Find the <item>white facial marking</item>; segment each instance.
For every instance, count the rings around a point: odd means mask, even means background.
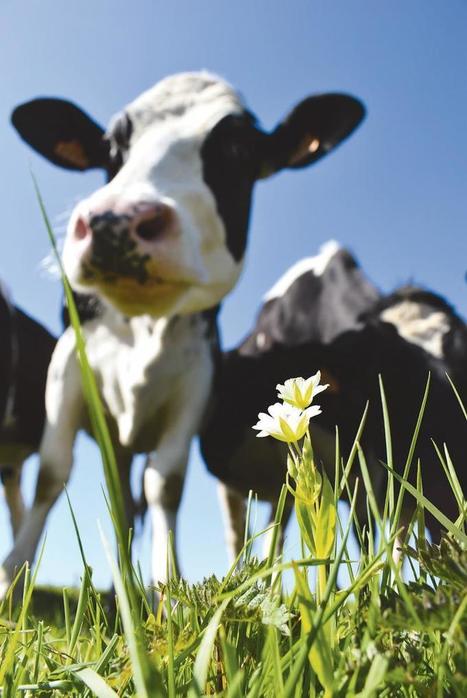
[[[427,352],[438,358],[443,358],[442,344],[444,335],[449,331],[450,325],[445,313],[434,309],[428,305],[407,300],[385,310],[380,314],[381,319],[394,325],[402,338],[421,347]]]
[[[147,312],[159,317],[166,314],[195,312],[215,305],[234,287],[243,265],[235,260],[227,247],[225,225],[218,213],[215,197],[203,178],[202,148],[206,136],[223,117],[244,112],[244,105],[235,90],[224,81],[208,73],[187,73],[167,78],[140,96],[124,109],[132,124],[130,143],[123,166],[112,180],[78,205],[71,219],[63,256],[65,267],[75,288],[95,292],[106,297],[123,312],[133,315]],[[93,278],[84,275],[83,263],[90,258],[92,248],[87,237],[79,240],[73,234],[80,216],[90,217],[92,212],[121,211],[136,209],[141,204],[164,204],[172,212],[173,226],[151,239],[141,239],[134,228],[130,238],[136,245],[134,255],[148,256],[149,260],[143,263],[148,277],[143,284],[135,278],[123,275],[111,280],[99,274]]]
[[[240,113],[245,109],[244,104],[236,90],[221,78],[208,72],[184,73],[167,77],[143,93],[125,108],[133,122],[132,143],[143,132],[155,122],[173,122],[188,115],[191,123],[189,127],[191,131],[197,130],[202,133],[211,128],[224,116],[230,113]]]
[[[264,302],[283,296],[294,282],[302,275],[309,271],[313,272],[315,276],[321,276],[332,258],[342,247],[336,241],[332,240],[322,245],[318,255],[300,260],[286,271],[286,272],[266,294],[263,298]]]

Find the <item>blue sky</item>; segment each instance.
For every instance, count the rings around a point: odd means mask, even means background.
[[[102,184],[100,173],[80,175],[57,169],[28,151],[8,123],[14,105],[39,95],[60,96],[74,100],[105,125],[113,113],[159,79],[173,72],[206,68],[222,75],[239,88],[264,126],[270,129],[299,99],[314,92],[341,90],[353,93],[365,102],[369,115],[359,131],[334,154],[311,169],[281,174],[258,185],[253,206],[247,262],[240,284],[224,303],[222,330],[226,347],[238,343],[251,326],[262,296],[286,268],[300,257],[314,254],[321,243],[334,237],[352,248],[369,276],[385,291],[411,279],[444,294],[465,317],[467,313],[465,273],[467,266],[467,1],[413,0],[374,3],[370,0],[291,0],[287,3],[274,0],[170,0],[99,1],[3,0],[0,7],[0,63],[2,67],[0,187],[3,213],[0,277],[8,284],[18,304],[58,334],[59,328],[60,285],[43,271],[40,263],[48,253],[48,241],[33,193],[29,165],[37,177],[51,218],[63,231],[67,213],[78,198]],[[181,513],[180,548],[183,571],[190,579],[225,570],[227,564],[214,480],[206,474],[194,448]],[[107,519],[102,493],[103,471],[92,443],[80,437],[69,491],[98,585],[109,580],[95,521]],[[67,506],[63,497],[50,516],[45,553],[38,580],[70,584],[78,580],[81,566]],[[0,511],[0,555],[10,546],[4,506]],[[32,461],[26,469],[26,490],[30,492],[36,466]],[[148,569],[146,536],[139,545],[143,569]]]

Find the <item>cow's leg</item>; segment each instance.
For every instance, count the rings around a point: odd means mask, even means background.
[[[224,524],[225,538],[230,561],[233,563],[241,552],[244,543],[244,539],[246,523],[246,511],[245,500],[243,496],[235,490],[220,481],[218,484],[218,495]]]
[[[165,413],[166,426],[156,451],[149,454],[144,475],[144,492],[152,525],[152,578],[155,583],[167,581],[168,572],[169,532],[173,535],[175,559],[175,567],[178,568],[176,557],[177,514],[182,495],[189,452],[192,439],[197,432],[208,400],[212,377],[212,363],[208,352],[184,374],[182,384],[175,390]]]
[[[178,568],[176,552],[177,514],[182,495],[189,449],[189,442],[182,450],[179,443],[173,448],[160,446],[157,453],[152,453],[148,458],[144,478],[144,489],[152,526],[152,578],[154,582],[166,582],[168,578],[169,540],[169,532],[173,535],[175,557],[174,561],[176,570]]]
[[[4,490],[5,498],[9,512],[13,535],[15,540],[24,518],[25,510],[25,505],[20,486],[21,482],[21,475],[23,462],[21,461],[15,465],[0,467],[0,475]]]
[[[70,339],[63,335],[54,353],[49,371],[46,393],[46,423],[40,449],[40,465],[34,500],[32,506],[27,512],[16,537],[14,546],[0,569],[0,597],[4,596],[14,576],[26,561],[33,562],[48,513],[68,480],[72,464],[72,450],[78,428],[82,422],[84,406],[79,369]]]

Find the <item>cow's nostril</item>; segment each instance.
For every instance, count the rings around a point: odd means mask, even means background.
[[[75,227],[75,238],[79,240],[84,239],[88,235],[89,231],[89,227],[83,217],[79,216],[76,222]]]
[[[164,206],[159,206],[152,214],[150,218],[146,218],[136,225],[136,232],[137,236],[146,241],[153,241],[163,233],[168,228],[170,221],[170,212],[168,207]]]

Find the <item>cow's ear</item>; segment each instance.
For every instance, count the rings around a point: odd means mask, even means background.
[[[260,176],[266,177],[284,168],[301,168],[312,164],[327,154],[348,137],[364,118],[365,108],[359,100],[346,94],[331,93],[311,96],[299,103],[268,137],[265,142],[266,150]]]
[[[13,125],[23,140],[39,153],[54,164],[69,169],[82,171],[94,168],[107,168],[109,147],[103,136],[105,131],[76,105],[68,101],[54,98],[38,98],[20,105],[13,111],[11,119]]]

